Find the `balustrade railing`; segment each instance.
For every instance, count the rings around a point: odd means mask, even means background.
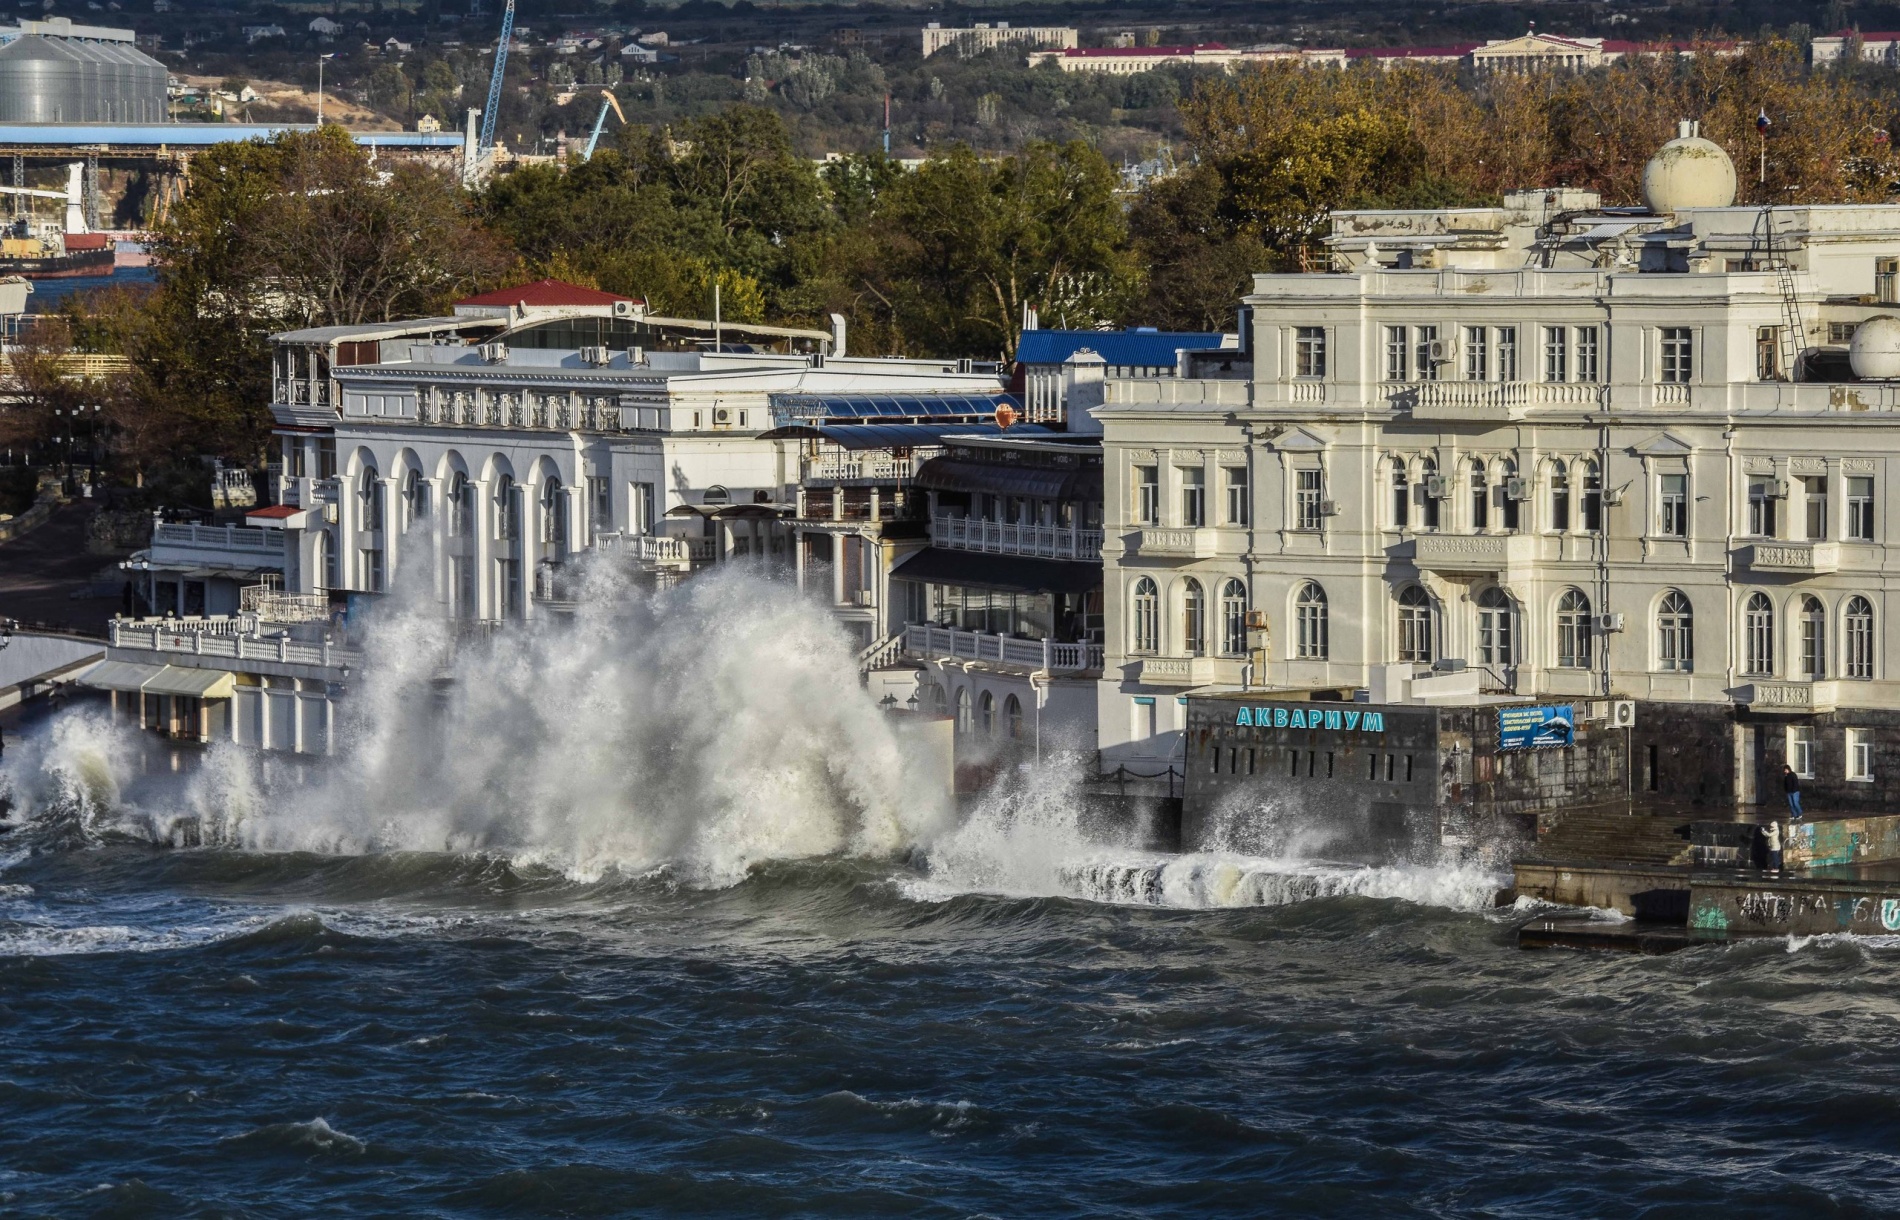
[[[282,531],[236,526],[206,526],[187,524],[159,524],[154,528],[153,541],[154,546],[165,544],[195,548],[281,555],[283,547]]]
[[[114,648],[211,657],[236,661],[263,661],[333,667],[361,664],[361,651],[336,645],[328,641],[295,640],[286,635],[261,636],[246,628],[246,616],[232,616],[229,621],[237,626],[234,630],[205,629],[212,620],[112,620],[108,630],[108,644]]]
[[[1061,526],[1032,524],[1013,524],[939,513],[932,522],[932,543],[937,546],[991,553],[1086,561],[1100,561],[1104,531]]]
[[[1033,640],[926,625],[909,625],[904,632],[904,651],[921,656],[993,661],[1053,671],[1100,670],[1103,664],[1103,648],[1100,644],[1059,642],[1049,639]]]
[[[873,451],[865,453],[830,455],[804,459],[801,464],[802,480],[809,481],[887,480],[892,481],[907,480],[914,475],[919,463],[914,456],[898,457]]]

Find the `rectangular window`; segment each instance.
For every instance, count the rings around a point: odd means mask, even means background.
[[[1662,328],[1661,339],[1660,381],[1673,384],[1687,384],[1693,380],[1693,331],[1689,328]]]
[[[1324,329],[1320,327],[1298,327],[1296,333],[1296,376],[1304,378],[1323,378],[1326,374],[1326,338]]]
[[[1876,258],[1875,269],[1875,294],[1877,302],[1883,304],[1891,304],[1900,303],[1900,258]]]
[[[1296,502],[1297,529],[1307,531],[1317,531],[1321,529],[1321,505],[1322,489],[1321,470],[1301,470],[1297,471]]]
[[[612,506],[610,481],[605,476],[587,476],[590,536],[594,538],[612,531]]]
[[[317,440],[317,467],[316,478],[321,479],[328,479],[336,477],[336,441],[332,436]]]
[[[1750,476],[1748,487],[1749,531],[1752,536],[1768,538],[1777,537],[1777,501],[1774,494],[1776,481],[1772,476]]]
[[[1849,476],[1847,480],[1847,507],[1846,538],[1856,541],[1873,541],[1874,535],[1873,478],[1866,476]]]
[[[1226,498],[1226,520],[1228,524],[1243,526],[1250,523],[1250,504],[1248,474],[1246,467],[1226,467],[1224,471]]]
[[[306,476],[306,453],[304,439],[299,436],[286,436],[283,443],[286,477],[301,478]]]
[[[1824,476],[1807,476],[1801,480],[1804,486],[1806,539],[1815,541],[1824,540],[1828,537],[1828,479]]]
[[[1181,485],[1181,523],[1183,527],[1194,528],[1206,525],[1206,492],[1204,468],[1176,468]]]
[[[1808,726],[1790,726],[1787,730],[1787,763],[1799,777],[1806,779],[1813,779],[1813,729]]]
[[[1586,383],[1596,383],[1600,381],[1600,360],[1599,331],[1597,327],[1577,327],[1575,334],[1575,347],[1576,381]]]
[[[1159,525],[1159,468],[1155,466],[1136,466],[1134,470],[1135,495],[1134,510],[1136,523],[1145,526]]]
[[[1849,728],[1845,730],[1846,758],[1846,779],[1867,782],[1874,780],[1873,765],[1873,747],[1871,730],[1863,728]]]
[[[1830,344],[1849,344],[1856,328],[1854,323],[1848,322],[1830,321],[1828,325],[1828,340]]]
[[[1408,329],[1402,326],[1389,326],[1384,328],[1385,340],[1385,380],[1392,382],[1403,382],[1409,380]]]
[[[1545,382],[1561,383],[1568,380],[1569,360],[1568,336],[1566,328],[1559,326],[1543,328],[1543,351],[1544,363],[1543,378]]]
[[[637,482],[629,484],[630,497],[629,510],[629,533],[638,536],[652,535],[656,527],[655,504],[655,487],[652,483]]]
[[[1666,474],[1659,477],[1660,488],[1658,528],[1659,535],[1670,537],[1687,537],[1687,475]]]
[[[1517,336],[1517,327],[1501,327],[1496,329],[1496,379],[1501,382],[1514,382],[1518,380]]]
[[[1440,364],[1434,358],[1432,350],[1438,340],[1438,328],[1434,326],[1421,326],[1413,328],[1415,352],[1414,359],[1418,380],[1433,381],[1439,380]]]
[[[1470,381],[1486,381],[1489,375],[1489,350],[1487,340],[1487,329],[1482,326],[1468,326],[1463,329],[1464,341],[1464,379]]]
[[[1759,381],[1774,381],[1780,378],[1780,368],[1778,332],[1776,327],[1758,327],[1756,333],[1756,376]]]

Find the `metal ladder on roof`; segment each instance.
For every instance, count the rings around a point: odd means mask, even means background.
[[[1783,321],[1778,329],[1777,360],[1778,373],[1783,380],[1794,381],[1796,360],[1805,340],[1805,330],[1800,308],[1798,288],[1794,270],[1787,260],[1775,251],[1771,205],[1762,208],[1762,222],[1769,264],[1776,274]]]

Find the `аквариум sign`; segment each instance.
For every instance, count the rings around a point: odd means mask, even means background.
[[[1338,709],[1281,705],[1268,707],[1239,707],[1234,723],[1238,727],[1282,727],[1384,733],[1383,713],[1348,709]]]

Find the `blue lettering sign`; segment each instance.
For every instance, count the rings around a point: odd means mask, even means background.
[[[1302,710],[1297,708],[1292,711],[1289,723],[1289,727],[1296,728],[1306,728],[1307,726],[1305,715]]]
[[[1344,726],[1346,730],[1350,731],[1356,728],[1361,714],[1357,711],[1346,711],[1344,714]]]
[[[1289,722],[1288,710],[1284,707],[1277,707],[1273,709],[1274,713],[1274,727],[1287,727]]]
[[[1244,706],[1238,709],[1235,722],[1236,726],[1253,726],[1253,721],[1250,709]]]
[[[1324,714],[1324,728],[1335,731],[1341,727],[1341,713],[1336,710],[1326,710]]]
[[[1498,710],[1499,750],[1515,750],[1568,747],[1574,744],[1575,723],[1573,709],[1570,705],[1505,707]]]
[[[1363,718],[1363,727],[1366,732],[1383,732],[1384,728],[1382,713],[1366,712]]]

